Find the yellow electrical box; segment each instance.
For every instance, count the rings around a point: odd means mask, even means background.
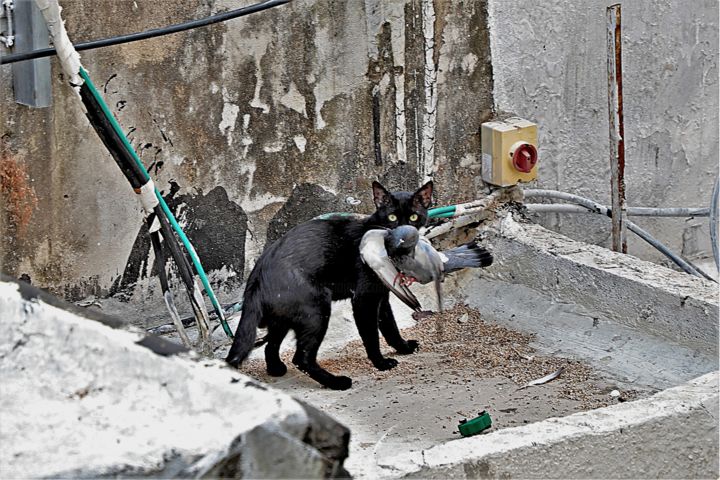
[[[537,125],[529,121],[518,118],[510,118],[503,121],[486,122],[481,125],[482,159],[482,177],[485,182],[498,186],[510,186],[522,182],[528,182],[537,178]]]

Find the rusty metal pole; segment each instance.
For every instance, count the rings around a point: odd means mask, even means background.
[[[621,4],[616,4],[607,8],[607,53],[608,83],[609,128],[610,148],[611,186],[612,224],[612,249],[619,252],[627,253],[626,231],[626,211],[624,170],[625,166],[622,82],[622,65],[621,58],[622,54],[621,31]]]

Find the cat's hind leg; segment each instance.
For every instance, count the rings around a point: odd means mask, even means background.
[[[267,343],[265,350],[266,370],[269,375],[278,377],[286,374],[287,368],[280,358],[279,354],[279,350],[282,342],[289,330],[289,326],[285,323],[277,322],[270,322],[268,326]]]
[[[327,330],[330,317],[330,300],[328,299],[313,306],[303,305],[293,326],[297,339],[296,353],[293,358],[293,363],[302,371],[325,387],[335,390],[345,390],[351,388],[352,380],[348,377],[334,375],[321,367],[317,362],[317,356],[318,350]]]

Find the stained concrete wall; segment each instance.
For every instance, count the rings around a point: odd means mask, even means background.
[[[152,40],[84,52],[82,60],[173,209],[178,213],[223,299],[234,299],[243,278],[268,239],[272,240],[298,222],[332,210],[371,211],[370,183],[378,178],[394,189],[411,189],[430,176],[436,180],[439,202],[474,198],[484,190],[478,174],[479,124],[491,115],[492,89],[485,1],[465,4],[425,0],[363,1],[298,0],[290,4],[227,23]],[[0,249],[1,271],[14,276],[28,275],[34,283],[75,299],[94,293],[142,302],[158,289],[156,278],[146,279],[154,267],[138,201],[90,127],[53,59],[53,107],[36,111],[13,103],[9,66],[2,66],[0,129],[5,157],[18,166],[17,181],[31,186],[17,207],[31,205],[29,223],[21,230],[6,195]],[[101,2],[61,1],[71,38],[80,41],[157,27],[238,7],[251,1],[163,2],[163,9],[151,0]]]
[[[496,108],[516,112],[537,122],[539,126],[541,164],[538,184],[542,187],[562,190],[609,203],[610,194],[606,46],[606,7],[614,2],[622,4],[623,75],[627,201],[630,206],[709,206],[712,187],[718,172],[718,2],[711,0],[688,2],[678,0],[654,0],[599,2],[594,0],[529,2],[522,0],[489,0],[489,7]],[[685,219],[651,219],[635,217],[635,221],[677,252],[691,258],[707,256],[710,249],[707,218]],[[604,218],[562,214],[547,214],[541,217],[545,226],[587,242],[609,245],[610,223]],[[660,254],[629,233],[629,252],[652,261],[666,261]]]
[[[400,0],[298,1],[235,21],[157,39],[84,52],[81,58],[192,239],[223,301],[237,299],[242,281],[265,244],[299,222],[328,211],[370,211],[369,183],[377,177],[392,188],[413,188],[429,176],[436,179],[438,203],[476,198],[487,191],[479,175],[479,126],[497,107],[540,122],[542,162],[540,184],[608,200],[606,124],[604,6],[589,1],[573,4],[562,2]],[[13,103],[10,66],[0,66],[0,132],[4,170],[0,214],[0,269],[75,300],[91,294],[132,301],[126,305],[163,308],[138,201],[89,125],[53,59],[53,107],[35,110]],[[625,86],[629,202],[635,205],[706,205],[717,164],[717,6],[707,1],[688,9],[681,3],[643,1],[626,4]],[[70,36],[79,41],[153,28],[238,7],[251,1],[163,2],[163,9],[151,0],[92,2],[61,0]],[[638,221],[676,249],[690,255],[709,251],[704,220],[662,220]],[[550,217],[545,223],[577,238],[606,244],[609,230],[606,219]],[[657,260],[656,253],[631,242],[631,252]]]

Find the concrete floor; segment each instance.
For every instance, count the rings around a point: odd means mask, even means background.
[[[592,368],[591,378],[572,387],[589,392],[584,402],[569,399],[563,393],[568,385],[563,377],[544,385],[519,390],[520,384],[507,376],[484,375],[475,368],[451,364],[442,352],[443,344],[408,356],[397,355],[386,346],[385,353],[401,361],[400,366],[389,372],[378,373],[367,361],[357,335],[348,302],[340,302],[335,305],[327,338],[319,356],[333,373],[350,375],[353,379],[353,388],[340,392],[325,389],[292,366],[284,377],[275,378],[265,375],[261,348],[255,351],[241,371],[311,404],[348,426],[352,432],[350,454],[345,466],[353,476],[360,478],[392,477],[407,456],[407,468],[412,470],[413,454],[458,438],[458,420],[472,417],[487,409],[493,420],[492,431],[524,425],[616,403],[618,399],[609,395],[612,390],[623,392],[623,400],[644,397],[717,369],[717,359],[624,325],[575,304],[560,302],[548,295],[526,287],[476,275],[449,279],[446,285],[456,298],[481,312],[484,321],[534,336],[529,345],[536,355],[549,358],[580,360]],[[393,304],[399,325],[407,331],[406,338],[416,338],[417,330],[407,308],[400,304]],[[224,356],[229,345],[218,328],[214,339],[226,345],[215,352],[219,358]],[[287,358],[294,350],[294,339],[291,334],[282,345]],[[431,293],[427,287],[419,287],[419,297],[429,304]]]
[[[515,382],[505,377],[483,378],[465,370],[459,370],[445,362],[441,354],[421,352],[410,356],[397,357],[408,369],[380,380],[376,379],[369,365],[366,373],[353,376],[354,385],[350,390],[337,392],[325,389],[292,367],[284,378],[276,379],[262,374],[263,364],[256,371],[252,365],[242,370],[275,387],[312,404],[350,428],[351,434],[350,456],[344,465],[355,478],[378,478],[386,476],[396,465],[398,455],[411,454],[461,437],[458,431],[458,421],[463,418],[472,418],[482,410],[487,410],[491,416],[494,430],[532,423],[552,417],[564,416],[583,410],[581,402],[564,398],[560,393],[564,384],[562,378],[548,384],[520,390]],[[614,402],[608,394],[615,387],[614,383],[599,379],[593,385],[605,391],[605,401]]]
[[[708,321],[717,323],[717,304],[712,305],[711,287],[685,276],[624,256],[542,232],[538,242],[517,230],[499,238],[494,248],[499,260],[490,272],[467,272],[445,280],[448,303],[457,302],[479,311],[484,322],[533,336],[528,345],[533,354],[551,360],[569,359],[590,367],[592,375],[571,387],[590,392],[582,402],[567,397],[569,373],[546,385],[519,390],[521,383],[511,375],[497,375],[466,362],[460,367],[451,363],[443,349],[466,341],[449,339],[409,356],[394,356],[402,363],[394,370],[378,374],[364,358],[347,301],[335,305],[329,330],[319,355],[331,372],[351,376],[354,382],[351,390],[340,392],[326,390],[291,366],[287,375],[279,379],[265,376],[261,350],[255,351],[242,371],[312,404],[341,421],[351,429],[351,451],[345,467],[359,478],[397,477],[426,467],[426,454],[459,438],[458,421],[488,409],[494,421],[492,433],[524,426],[542,425],[545,420],[618,402],[609,392],[616,389],[632,399],[648,396],[718,369],[716,348],[717,332]],[[406,329],[416,325],[405,306],[393,304],[399,326]],[[676,313],[688,316],[677,325],[684,330],[676,341],[666,321]],[[413,287],[424,306],[434,307],[433,296],[427,287]],[[214,336],[219,346],[215,354],[222,359],[229,343],[218,328]],[[293,348],[294,340],[290,336],[282,347],[286,353]],[[517,264],[517,258],[533,261],[532,269]],[[511,363],[514,356],[507,351],[503,363]],[[550,284],[545,277],[550,272],[557,278]],[[588,298],[595,306],[581,304]]]

